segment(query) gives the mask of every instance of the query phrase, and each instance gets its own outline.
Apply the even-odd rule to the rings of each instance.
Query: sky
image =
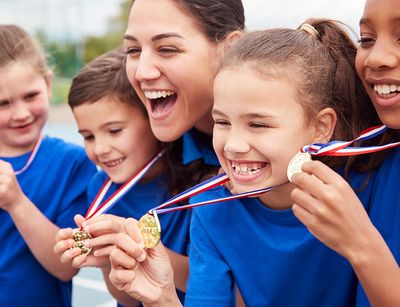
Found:
[[[36,30],[44,30],[50,38],[79,39],[87,35],[100,35],[106,32],[107,20],[118,12],[121,0],[0,0],[0,23],[17,23],[33,34]],[[276,0],[243,0],[245,11],[247,29],[257,29],[269,27],[296,27],[309,17],[324,17],[338,19],[346,23],[358,33],[358,21],[361,16],[365,0]]]

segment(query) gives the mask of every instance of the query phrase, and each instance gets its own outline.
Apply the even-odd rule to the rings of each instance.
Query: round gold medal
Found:
[[[292,177],[295,173],[299,173],[302,171],[301,168],[304,162],[311,161],[311,155],[307,152],[299,152],[293,157],[289,163],[287,170],[287,176],[290,182],[292,178]]]
[[[160,239],[161,235],[161,228],[159,222],[158,217],[155,211],[153,211],[153,215],[147,214],[141,217],[139,221],[139,228],[143,238],[144,242],[145,248],[152,248],[156,246]]]
[[[85,242],[93,238],[92,237],[89,233],[81,230],[76,232],[75,232],[72,237],[72,238],[74,241],[73,247],[77,247],[81,249],[81,253],[83,254],[87,254],[91,252],[92,248],[91,247],[89,248],[84,245]]]

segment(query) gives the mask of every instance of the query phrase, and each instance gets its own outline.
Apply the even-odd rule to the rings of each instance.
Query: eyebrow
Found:
[[[180,34],[173,32],[167,32],[169,33],[164,33],[156,35],[150,39],[152,40],[150,41],[155,41],[167,38],[175,37],[176,38],[185,39]],[[132,35],[128,34],[125,34],[123,37],[125,40],[138,41],[137,38]]]
[[[277,118],[274,116],[269,114],[257,113],[245,113],[240,115],[240,117],[246,118],[256,119]],[[213,115],[217,115],[224,116],[226,115],[222,112],[216,109],[213,109],[212,112]]]
[[[360,19],[359,24],[360,25],[366,24],[370,24],[371,23],[370,19],[369,19],[365,17],[364,17]],[[400,17],[393,17],[388,20],[389,23],[400,24]]]

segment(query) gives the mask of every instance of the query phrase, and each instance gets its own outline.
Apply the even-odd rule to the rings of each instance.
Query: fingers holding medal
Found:
[[[287,170],[287,176],[289,181],[292,182],[292,177],[294,174],[302,172],[302,166],[305,162],[310,161],[312,160],[311,155],[307,152],[299,152],[293,157],[289,163]]]
[[[152,214],[148,213],[141,217],[139,221],[139,229],[142,235],[144,243],[144,247],[147,249],[152,248],[156,246],[160,240],[161,234],[161,229],[158,217],[156,211],[153,211]]]
[[[74,242],[72,247],[76,247],[80,248],[81,252],[82,255],[89,254],[92,250],[92,248],[85,245],[85,242],[93,238],[92,237],[89,233],[88,233],[84,231],[80,230],[78,231],[77,231],[73,234],[72,238]]]

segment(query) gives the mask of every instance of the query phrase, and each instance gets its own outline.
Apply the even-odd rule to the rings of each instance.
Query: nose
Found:
[[[159,69],[157,65],[156,60],[150,53],[151,52],[146,52],[142,51],[142,52],[138,60],[137,59],[137,64],[135,74],[135,78],[140,82],[141,82],[158,79],[161,75],[161,71]]]
[[[365,66],[369,67],[375,70],[388,69],[397,67],[400,63],[399,62],[399,56],[393,48],[392,43],[388,41],[388,39],[383,38],[379,39],[379,37],[371,48],[365,61]]]
[[[226,141],[224,147],[224,151],[232,154],[236,154],[245,153],[249,151],[251,146],[250,145],[244,136],[239,133],[234,133],[236,132],[232,129],[227,136]]]
[[[111,147],[107,141],[97,138],[95,141],[95,145],[94,152],[97,157],[100,157],[105,155],[111,152]]]
[[[27,104],[21,101],[15,101],[12,105],[12,119],[16,121],[23,121],[27,119],[28,119],[31,114],[31,113]]]

